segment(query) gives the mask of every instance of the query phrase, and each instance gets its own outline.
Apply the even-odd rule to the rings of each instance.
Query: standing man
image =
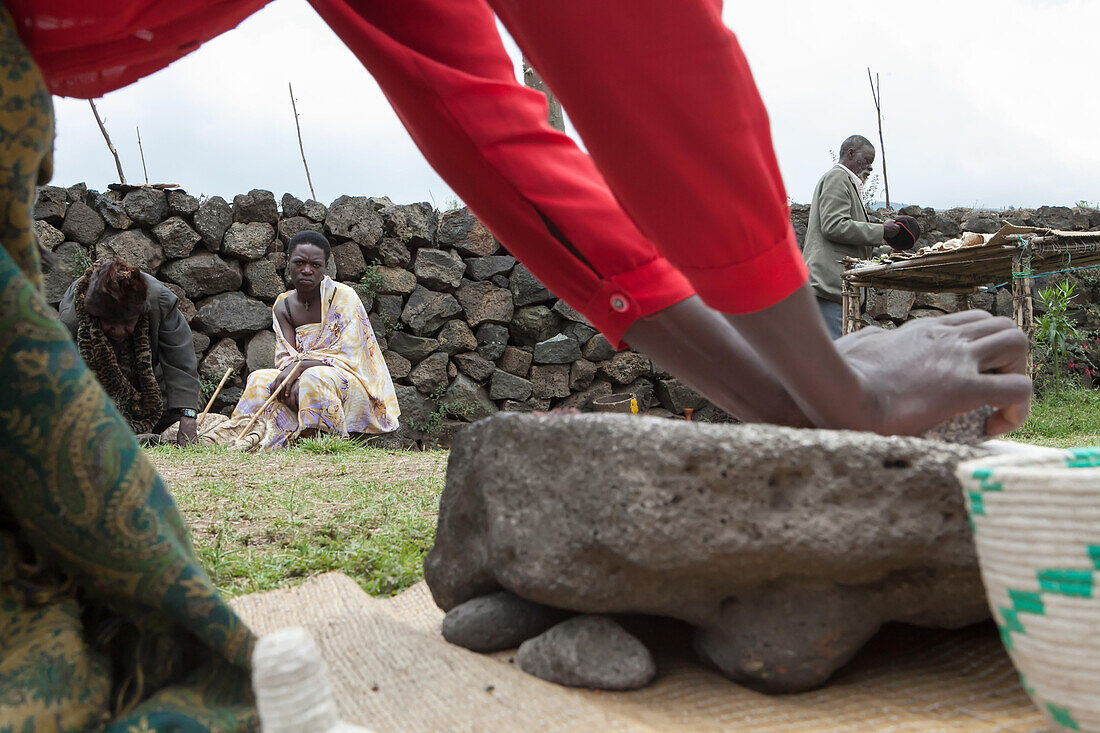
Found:
[[[847,256],[865,259],[872,256],[877,248],[899,232],[899,225],[891,218],[880,224],[869,222],[862,200],[862,187],[871,172],[876,152],[870,141],[859,135],[852,135],[841,144],[839,162],[820,179],[814,191],[802,253],[809,271],[809,279],[830,335],[834,340],[842,336],[842,314],[841,297],[843,266],[840,261]]]

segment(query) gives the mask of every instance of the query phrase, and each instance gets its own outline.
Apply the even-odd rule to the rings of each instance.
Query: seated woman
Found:
[[[179,421],[178,444],[185,445],[196,439],[196,418],[200,389],[193,335],[179,308],[179,299],[171,290],[153,277],[119,260],[114,260],[93,267],[68,288],[59,306],[59,316],[76,341],[80,354],[136,434],[158,434]]]
[[[277,368],[252,371],[233,417],[251,415],[260,410],[270,395],[282,385],[276,401],[272,404],[275,438],[266,442],[269,447],[279,447],[298,437],[309,437],[320,431],[345,436],[352,432],[383,433],[398,429],[399,408],[395,390],[362,302],[354,290],[324,275],[331,248],[326,238],[318,232],[304,231],[292,237],[288,245],[287,273],[294,290],[279,295],[273,308]]]

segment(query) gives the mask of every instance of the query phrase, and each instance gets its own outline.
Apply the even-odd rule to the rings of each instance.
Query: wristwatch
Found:
[[[181,418],[192,418],[192,419],[197,417],[197,410],[190,408],[182,408],[180,411]]]

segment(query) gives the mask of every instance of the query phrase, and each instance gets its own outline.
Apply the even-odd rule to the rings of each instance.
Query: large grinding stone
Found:
[[[696,648],[731,678],[772,691],[799,691],[821,684],[889,620],[938,627],[957,627],[989,617],[967,517],[953,471],[958,462],[985,454],[986,449],[919,439],[840,431],[799,430],[759,425],[722,425],[614,415],[528,415],[504,413],[471,425],[454,438],[435,543],[425,562],[425,576],[436,601],[445,611],[474,598],[504,589],[536,603],[584,613],[641,613],[682,619],[696,627]]]

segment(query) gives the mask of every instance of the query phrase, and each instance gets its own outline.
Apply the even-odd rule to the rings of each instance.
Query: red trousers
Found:
[[[719,0],[310,0],[317,11],[372,73],[425,157],[471,209],[548,288],[579,311],[617,345],[630,323],[697,293],[712,307],[729,314],[765,309],[803,285],[807,275],[789,223],[785,192],[772,147],[767,115],[735,37],[721,24]],[[124,36],[96,46],[84,25],[83,44],[54,51],[48,30],[22,34],[56,92],[92,97],[133,80],[117,70],[131,45],[136,73],[149,73],[150,60],[140,56],[168,36],[177,57],[233,25],[265,0],[144,0],[143,28],[151,28],[143,46]],[[546,123],[546,98],[518,83],[495,26],[494,10],[565,108],[588,148],[589,156]],[[110,47],[113,77],[88,77],[101,46]],[[33,27],[19,18],[40,12],[30,0],[8,0],[19,27]],[[88,15],[90,0],[53,0]],[[162,33],[156,24],[157,12],[174,16]],[[194,41],[181,43],[180,29],[191,23]]]

